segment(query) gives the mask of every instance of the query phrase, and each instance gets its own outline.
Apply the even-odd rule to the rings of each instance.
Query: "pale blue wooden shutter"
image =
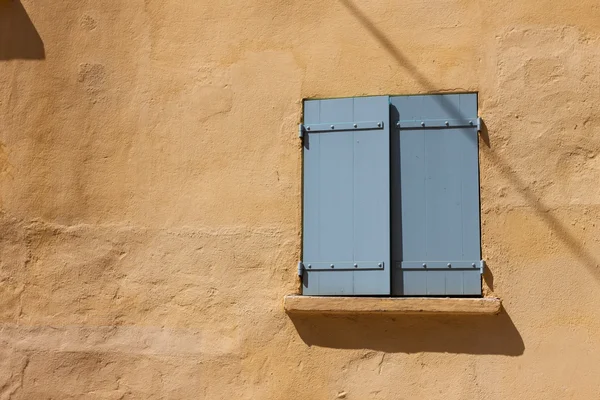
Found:
[[[477,121],[477,94],[454,94],[449,95],[400,96],[391,97],[393,126],[392,141],[392,225],[393,295],[481,295],[481,272],[479,182]]]
[[[390,295],[390,165],[389,96],[315,100],[304,101],[303,204],[303,295]]]

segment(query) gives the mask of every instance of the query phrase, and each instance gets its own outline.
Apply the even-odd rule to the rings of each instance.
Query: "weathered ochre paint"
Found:
[[[437,1],[128,0],[4,1],[0,5],[0,399],[463,399],[600,399],[600,4],[597,0]],[[504,309],[498,316],[287,316],[283,310],[283,296],[297,291],[296,264],[300,255],[301,146],[296,134],[304,98],[461,91],[479,91],[479,108],[487,126],[480,143],[483,254],[489,268],[485,275],[485,294],[502,298]]]

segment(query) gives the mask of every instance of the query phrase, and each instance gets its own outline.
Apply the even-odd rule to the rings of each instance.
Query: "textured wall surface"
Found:
[[[596,0],[440,1],[128,0],[4,1],[0,1],[0,400],[11,399],[589,399],[600,398],[600,3]],[[282,310],[282,296],[297,291],[296,263],[300,255],[301,146],[296,134],[304,98],[478,90],[480,112],[488,126],[480,141],[483,254],[490,268],[485,275],[485,292],[503,298],[505,311],[492,317],[288,317]]]

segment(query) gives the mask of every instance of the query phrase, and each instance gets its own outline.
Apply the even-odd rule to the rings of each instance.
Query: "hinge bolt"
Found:
[[[397,122],[396,125],[396,127],[400,128],[401,126],[400,122]]]
[[[308,263],[308,268],[310,269],[313,267],[309,264]]]
[[[474,263],[472,263],[472,267],[475,268],[476,268],[476,264]]]
[[[334,264],[331,264],[330,267],[333,268],[334,268]]]
[[[357,268],[358,266],[358,264],[354,264],[354,268]]]
[[[306,130],[310,130],[311,129],[309,125],[308,127],[307,125]]]
[[[357,124],[353,124],[353,127],[356,128],[359,126]]]
[[[382,267],[382,263],[378,263],[378,266],[381,267]]]
[[[421,122],[421,126],[424,127],[425,126],[425,122]]]
[[[423,268],[426,268],[428,266],[424,263],[422,264]]]
[[[449,262],[447,265],[448,268],[451,268],[451,264]]]
[[[447,121],[445,121],[445,125],[448,126],[449,126],[449,122]]]
[[[329,126],[332,128],[330,129],[334,129],[334,125]]]
[[[377,123],[377,127],[381,127],[381,123]]]
[[[473,121],[469,121],[469,124],[472,125],[473,125]]]

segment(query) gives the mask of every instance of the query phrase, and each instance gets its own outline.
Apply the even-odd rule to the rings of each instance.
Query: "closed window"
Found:
[[[301,267],[303,295],[382,295],[415,296],[481,295],[481,271],[479,183],[477,120],[477,94],[446,94],[442,95],[388,96],[311,100],[304,101],[304,122],[301,128],[303,139],[303,246]]]

